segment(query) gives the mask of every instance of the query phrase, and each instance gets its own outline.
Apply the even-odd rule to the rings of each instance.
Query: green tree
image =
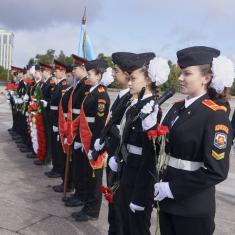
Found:
[[[8,80],[6,79],[10,80],[12,76],[11,76],[10,72],[7,72],[9,71],[1,66],[0,67],[0,80]]]
[[[37,54],[35,57],[37,63],[41,62],[42,63],[50,65],[53,64],[53,61],[55,57],[55,50],[51,49],[47,50],[46,54]]]
[[[168,81],[164,84],[161,86],[162,91],[163,90],[165,90],[171,88],[175,88],[178,92],[178,78],[180,75],[180,71],[179,67],[175,64],[174,64],[170,61],[168,61],[168,63],[170,67],[170,73],[168,79]]]

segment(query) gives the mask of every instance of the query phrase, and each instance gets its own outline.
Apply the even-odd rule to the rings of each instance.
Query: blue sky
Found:
[[[158,55],[171,59],[175,62],[175,52],[185,47],[195,45],[206,45],[218,48],[225,55],[231,57],[235,62],[235,16],[234,12],[235,6],[235,1],[231,0],[190,0],[170,0],[120,0],[116,1],[110,0],[88,0],[84,1],[80,0],[42,0],[39,2],[35,0],[31,0],[29,5],[29,0],[9,0],[7,4],[1,3],[0,14],[0,27],[14,31],[15,36],[14,65],[23,66],[28,62],[29,58],[38,53],[43,53],[48,49],[62,50],[67,54],[76,53],[77,51],[81,19],[84,7],[87,6],[87,11],[88,17],[87,26],[88,32],[93,44],[96,54],[102,52],[107,55],[117,51],[131,51],[136,52],[153,51]],[[10,11],[12,13],[11,17],[3,14]],[[15,6],[13,10],[11,6]]]

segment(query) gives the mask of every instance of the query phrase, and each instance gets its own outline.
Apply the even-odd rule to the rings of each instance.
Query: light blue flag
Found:
[[[83,23],[81,26],[80,39],[79,43],[78,56],[83,57],[81,58],[86,58],[88,61],[93,60],[96,58],[95,55],[92,44],[91,43],[90,39],[86,31],[86,25]]]

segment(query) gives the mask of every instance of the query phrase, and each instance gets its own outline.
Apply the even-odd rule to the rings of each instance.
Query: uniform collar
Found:
[[[91,93],[95,88],[99,86],[99,84],[96,85],[91,87],[89,91]]]
[[[130,89],[128,88],[121,90],[118,95],[119,98],[123,97],[124,95],[128,93]]]
[[[152,96],[153,96],[151,92],[150,94],[147,94],[143,96],[141,100],[147,99],[148,98]],[[136,98],[131,102],[131,106],[135,105],[137,103],[138,99]]]
[[[190,99],[186,98],[185,101],[185,108],[187,108],[191,105],[197,100],[201,97],[205,95],[206,94],[203,94],[201,95]]]
[[[63,78],[60,80],[59,81],[57,84],[61,83],[62,81],[66,79],[67,78]]]

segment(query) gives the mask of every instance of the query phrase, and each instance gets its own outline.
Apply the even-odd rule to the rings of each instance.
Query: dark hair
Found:
[[[96,75],[100,74],[103,75],[103,73],[107,70],[104,68],[97,67],[97,68],[92,69],[95,73]]]
[[[215,101],[219,101],[224,102],[228,101],[229,97],[229,90],[226,86],[221,94],[217,93],[215,89],[211,87],[210,88],[211,80],[208,84],[208,89],[207,87],[208,94],[211,100]],[[213,75],[213,73],[211,69],[211,65],[209,64],[203,64],[205,65],[200,65],[198,66],[200,71],[203,77],[204,76],[210,75],[212,81]]]

